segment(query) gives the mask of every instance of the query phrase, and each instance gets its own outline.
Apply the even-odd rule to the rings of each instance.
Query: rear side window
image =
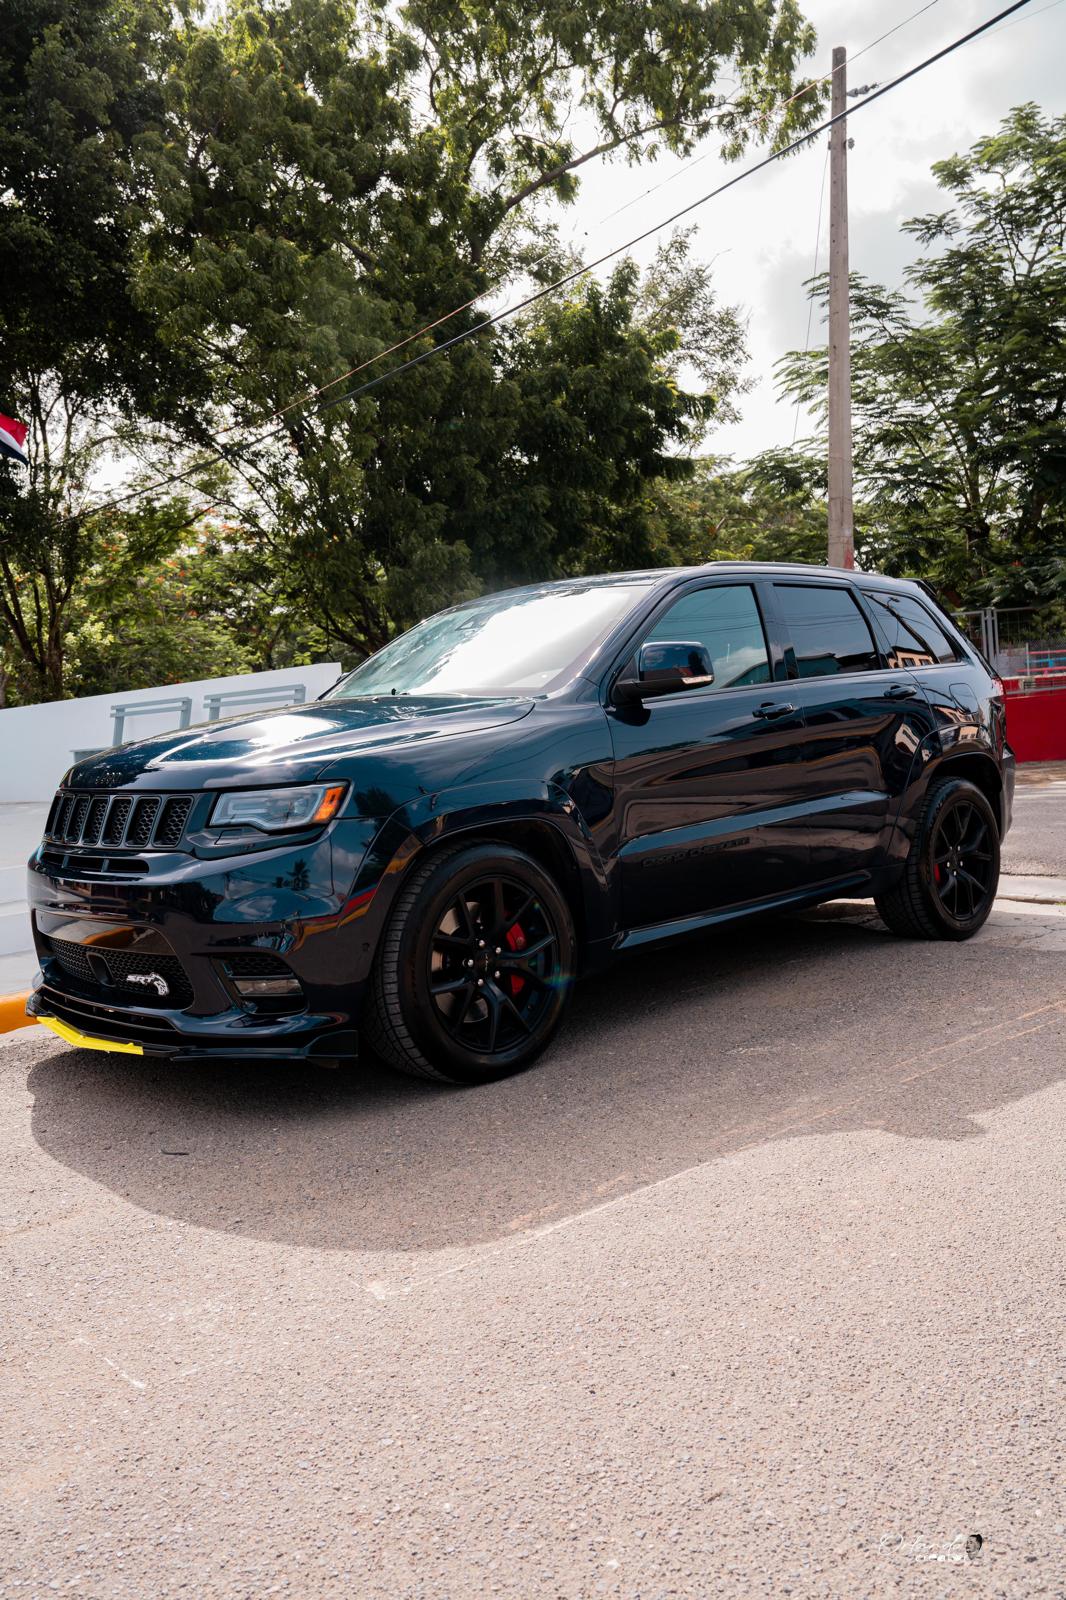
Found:
[[[770,680],[769,660],[764,631],[753,591],[748,585],[717,585],[688,592],[671,605],[648,633],[647,640],[701,643],[712,658],[716,688],[764,683]]]
[[[949,637],[922,603],[910,596],[884,592],[863,590],[885,639],[891,665],[897,667],[919,667],[958,660],[957,649]]]
[[[775,598],[785,637],[791,643],[800,677],[812,677],[879,669],[880,661],[869,626],[856,600],[848,589],[834,586],[775,584]]]

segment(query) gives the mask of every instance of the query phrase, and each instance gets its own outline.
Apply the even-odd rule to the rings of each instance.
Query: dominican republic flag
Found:
[[[28,457],[25,447],[25,441],[28,429],[26,425],[15,419],[0,414],[0,459],[7,458],[28,466]]]

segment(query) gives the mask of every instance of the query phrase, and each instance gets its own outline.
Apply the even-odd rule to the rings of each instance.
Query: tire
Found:
[[[553,1038],[565,1011],[574,971],[575,939],[569,907],[555,882],[534,859],[507,844],[487,841],[433,851],[401,888],[375,959],[362,1029],[367,1042],[385,1062],[405,1073],[451,1084],[472,1085],[497,1081],[529,1066]]]
[[[986,796],[966,779],[945,777],[931,784],[903,873],[897,883],[874,899],[878,912],[891,931],[903,937],[960,941],[972,937],[983,925],[992,909],[1000,873],[1000,844],[998,823]]]

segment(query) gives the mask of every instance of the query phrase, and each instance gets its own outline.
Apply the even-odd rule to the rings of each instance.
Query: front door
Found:
[[[809,851],[797,800],[797,762],[802,760],[804,726],[788,684],[774,681],[774,666],[755,589],[750,584],[711,582],[687,589],[656,617],[643,639],[702,643],[714,666],[714,684],[707,689],[677,692],[635,707],[610,707],[609,718],[614,746],[619,859],[625,924],[630,930],[673,922],[787,893],[802,885],[809,875]]]

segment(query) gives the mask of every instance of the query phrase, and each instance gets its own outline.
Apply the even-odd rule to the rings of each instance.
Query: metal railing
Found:
[[[261,688],[256,690],[235,690],[208,694],[204,698],[204,704],[208,714],[207,720],[211,722],[219,720],[223,705],[229,706],[263,704],[278,700],[283,704],[305,704],[306,688],[303,683],[293,685]]]
[[[1062,608],[1020,607],[989,607],[955,613],[955,622],[979,648],[996,671],[1004,678],[1035,677],[1047,672],[1060,672],[1066,668],[1066,634],[1064,630]]]
[[[224,708],[233,709],[243,706],[276,704],[280,708],[287,704],[302,705],[306,703],[307,690],[305,683],[215,692],[203,696],[207,722],[219,721]],[[122,702],[112,706],[113,731],[112,746],[122,745],[128,719],[142,714],[157,715],[176,713],[178,718],[175,731],[183,731],[191,727],[193,699],[187,695],[151,701]],[[85,760],[109,747],[93,747],[72,750],[72,758],[75,763]]]
[[[122,743],[126,719],[143,714],[156,714],[177,711],[179,715],[178,731],[187,729],[191,724],[192,699],[188,695],[155,701],[122,703],[112,706],[111,710],[113,719],[113,744],[117,746]]]

